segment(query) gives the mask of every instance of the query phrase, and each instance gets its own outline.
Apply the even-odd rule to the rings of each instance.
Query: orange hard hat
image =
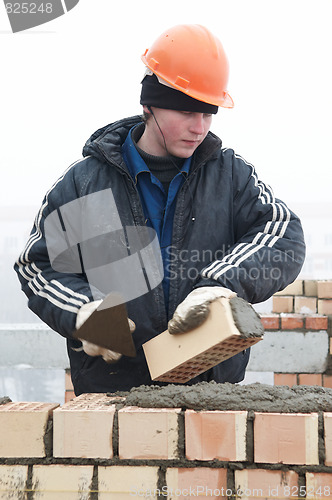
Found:
[[[177,25],[164,32],[141,57],[145,65],[155,74],[171,86],[195,99],[211,104],[227,108],[231,108],[235,105],[227,90],[229,71],[228,61],[221,42],[206,28],[200,25]]]

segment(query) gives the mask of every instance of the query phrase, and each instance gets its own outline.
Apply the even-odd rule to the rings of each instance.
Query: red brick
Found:
[[[280,316],[277,314],[272,314],[268,315],[261,315],[261,321],[263,325],[263,327],[267,330],[275,330],[280,328]]]
[[[72,401],[75,397],[75,395],[74,391],[65,391],[65,403]]]
[[[226,498],[227,486],[227,469],[223,468],[214,468],[196,467],[194,468],[168,468],[166,472],[166,481],[169,498],[183,499],[195,497],[202,498],[208,498],[212,500],[220,500],[220,498]],[[228,491],[231,495],[231,490]]]
[[[294,302],[294,297],[292,296],[273,296],[273,306],[272,311],[275,313],[291,313],[293,312]]]
[[[324,315],[332,315],[332,300],[330,299],[318,299],[318,313]]]
[[[58,404],[30,402],[14,402],[0,406],[0,457],[45,457],[46,453],[44,437],[48,422],[51,417],[52,411],[59,406]]]
[[[317,386],[322,386],[322,374],[308,374],[302,373],[300,374],[299,375],[299,380],[298,384],[300,385]]]
[[[108,405],[109,399],[105,394],[83,394],[54,411],[53,417],[54,421],[54,427],[53,432],[54,436],[53,451],[54,457],[77,458],[113,458],[112,440],[113,424],[115,412],[115,405]]]
[[[317,313],[317,299],[314,297],[295,296],[294,301],[294,311],[295,313],[306,314],[313,314]]]
[[[297,385],[297,374],[293,373],[275,373],[274,376],[274,385],[285,385],[291,387],[295,385]]]
[[[286,315],[282,315],[281,318],[281,329],[286,330],[290,330],[303,328],[303,316],[298,314],[288,314]]]
[[[307,499],[318,500],[327,500],[332,498],[332,473],[308,472],[306,474],[306,489]]]
[[[71,378],[71,374],[70,370],[65,370],[65,390],[68,391],[74,391],[74,390]]]
[[[283,471],[277,470],[275,471],[259,469],[244,469],[246,470],[235,471],[235,488],[237,496],[236,498],[252,500],[277,499],[285,499],[298,498],[298,474],[293,471]]]
[[[174,459],[178,458],[178,415],[181,409],[175,409],[126,407],[118,411],[119,433],[119,457],[122,459]]]
[[[332,298],[332,280],[327,280],[325,281],[318,281],[317,284],[317,294],[319,298]]]
[[[323,387],[330,388],[332,388],[332,375],[324,375],[323,373]]]
[[[305,319],[305,327],[306,329],[315,330],[327,330],[328,326],[328,320],[327,316],[321,315],[313,315],[311,316],[306,316]]]
[[[205,411],[197,412],[193,410],[186,410],[185,415],[186,455],[189,460],[211,460],[216,459],[224,461],[237,461],[246,460],[246,431],[247,411]]]
[[[274,463],[314,465],[319,463],[318,456],[318,413],[304,414],[257,413],[256,412],[254,423],[254,460],[258,463]]]

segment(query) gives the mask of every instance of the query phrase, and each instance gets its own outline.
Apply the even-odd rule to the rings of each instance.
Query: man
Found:
[[[264,301],[296,278],[303,264],[305,248],[300,220],[279,200],[275,199],[271,189],[258,179],[254,167],[231,150],[222,148],[220,139],[209,131],[213,114],[217,113],[219,107],[233,107],[233,102],[227,91],[228,63],[220,41],[205,28],[197,25],[179,25],[162,34],[142,57],[147,70],[142,82],[141,103],[143,107],[143,117],[126,118],[103,128],[94,133],[84,147],[82,160],[71,166],[47,193],[28,242],[15,266],[24,291],[29,299],[29,307],[47,324],[66,338],[75,393],[126,390],[151,381],[141,345],[169,327],[171,333],[184,332],[192,308],[202,308],[217,297],[237,295],[252,303]],[[100,348],[93,343],[74,339],[72,335],[98,306],[109,291],[117,291],[117,286],[125,291],[127,309],[137,353],[134,358]],[[163,263],[163,279],[157,279],[146,263],[143,274],[122,266],[124,259],[112,258],[119,251],[113,234],[120,234],[118,240],[128,249],[132,245],[125,243],[122,228],[151,228],[157,236]],[[206,380],[235,383],[243,380],[249,357],[248,349],[193,379],[190,383]],[[102,286],[93,281],[98,269],[96,263],[89,265],[84,253],[83,231],[88,235],[85,239],[96,249],[89,256],[94,260],[101,247],[112,262],[111,280],[107,276]],[[139,293],[139,286],[143,275],[155,278],[148,290]],[[61,231],[68,240],[68,249],[62,248]],[[99,241],[96,235],[101,225],[107,228]],[[58,226],[58,238],[48,229]],[[67,258],[56,258],[62,249]],[[78,236],[74,236],[78,226],[83,228]]]

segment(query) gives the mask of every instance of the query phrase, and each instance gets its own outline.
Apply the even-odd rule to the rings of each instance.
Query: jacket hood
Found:
[[[130,129],[135,125],[143,121],[141,115],[137,115],[129,118],[125,118],[105,126],[94,132],[86,142],[83,148],[83,156],[93,156],[105,161],[105,159],[115,161],[117,158],[119,164],[121,161],[121,149]]]

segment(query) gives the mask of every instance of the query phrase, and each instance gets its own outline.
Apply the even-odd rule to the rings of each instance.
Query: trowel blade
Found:
[[[100,305],[97,310],[93,312],[83,325],[73,333],[74,338],[81,339],[130,357],[136,357],[136,351],[131,332],[129,327],[126,307],[124,303],[113,305],[114,301],[114,294],[109,294]]]

